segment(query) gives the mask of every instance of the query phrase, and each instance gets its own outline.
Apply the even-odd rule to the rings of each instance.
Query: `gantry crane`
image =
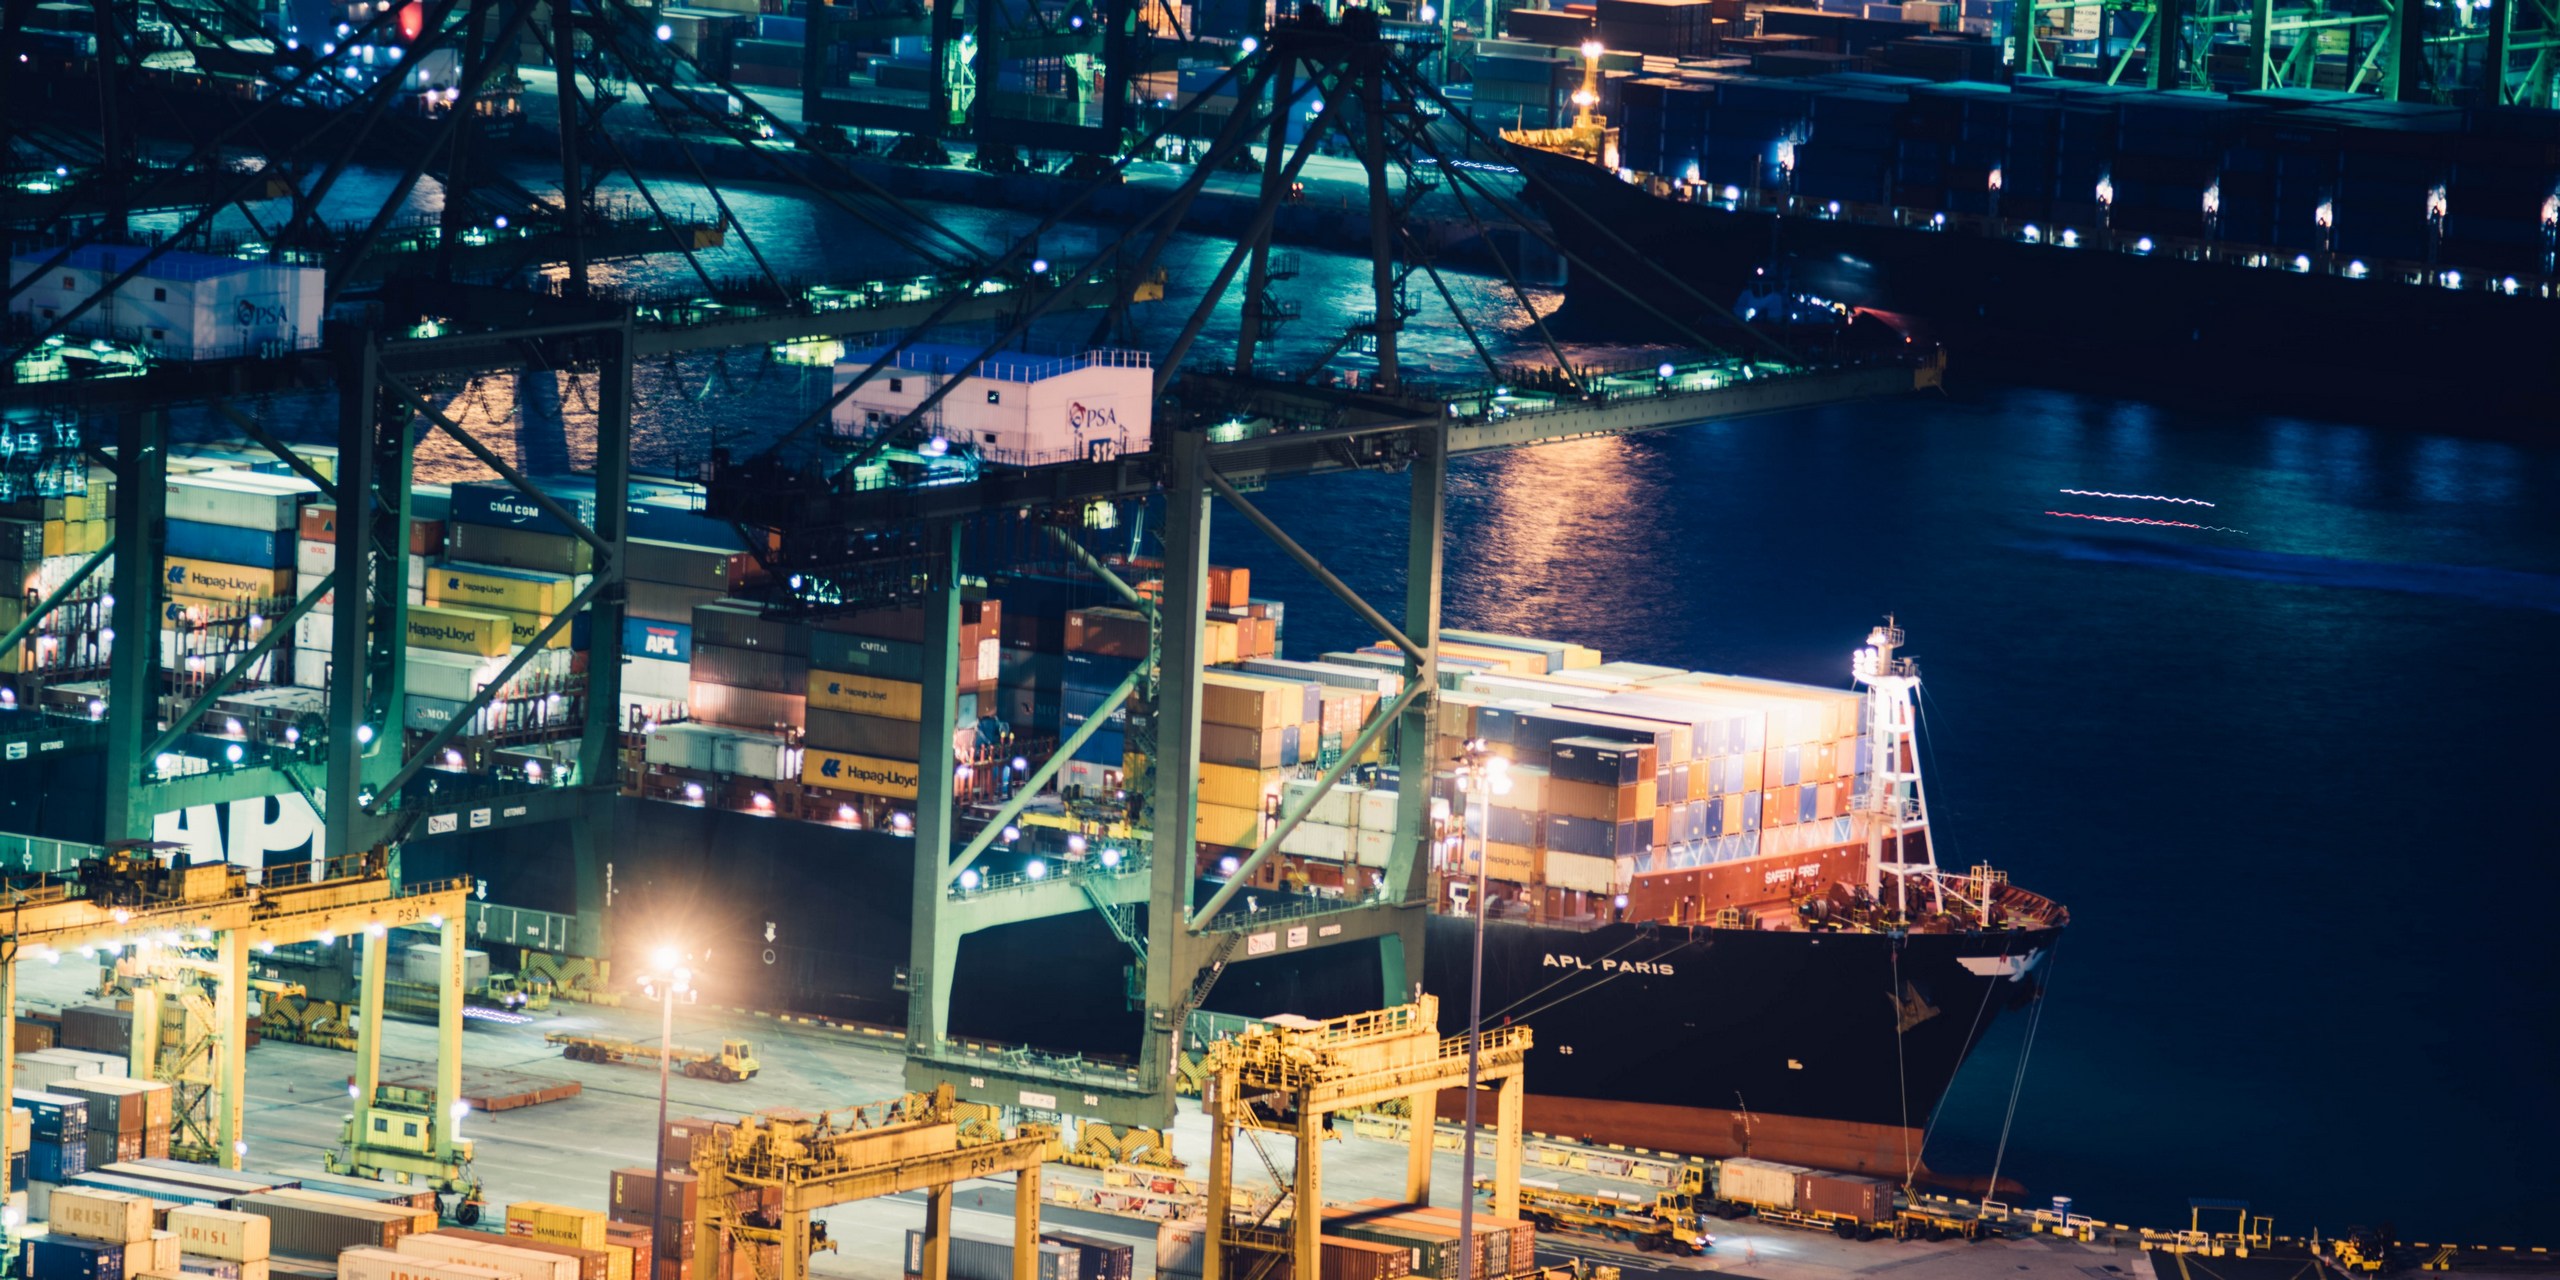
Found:
[[[442,1040],[435,1103],[447,1112],[459,1093],[461,927],[466,897],[460,881],[397,886],[387,874],[383,850],[315,867],[306,881],[251,885],[241,868],[225,863],[168,862],[146,847],[109,850],[82,863],[75,878],[40,877],[9,886],[6,952],[0,956],[0,1007],[15,1009],[17,964],[31,959],[58,963],[65,954],[114,956],[133,980],[134,1011],[129,1070],[136,1078],[168,1081],[175,1097],[172,1154],[235,1168],[242,1162],[248,954],[283,944],[342,937],[365,939],[372,973],[379,975],[383,939],[391,927],[440,928],[448,961],[441,986]],[[14,1059],[0,1054],[0,1097],[14,1088]],[[362,1071],[367,1083],[379,1077],[377,1042]],[[357,1098],[360,1115],[369,1107],[368,1090]],[[368,987],[378,1008],[379,979]],[[183,1016],[165,1018],[170,1004]]]
[[[752,1261],[737,1280],[807,1280],[809,1258],[818,1241],[812,1234],[812,1212],[840,1204],[921,1190],[928,1197],[921,1280],[946,1280],[953,1188],[961,1180],[1015,1174],[1013,1280],[1037,1280],[1041,1168],[1055,1132],[962,1143],[959,1108],[948,1083],[928,1093],[815,1114],[790,1109],[760,1113],[720,1127],[694,1147],[690,1168],[698,1176],[693,1259],[697,1275],[715,1275],[724,1241],[778,1247],[779,1265],[771,1273]],[[780,1188],[781,1202],[773,1211],[740,1210],[737,1192],[760,1187]]]
[[[1206,1213],[1219,1238],[1204,1254],[1203,1280],[1222,1280],[1225,1246],[1291,1256],[1294,1280],[1318,1280],[1323,1217],[1319,1150],[1329,1114],[1399,1100],[1411,1105],[1407,1200],[1427,1203],[1438,1093],[1467,1086],[1469,1070],[1468,1037],[1439,1035],[1437,998],[1426,994],[1412,1004],[1320,1022],[1281,1014],[1209,1048],[1204,1105],[1213,1126]],[[1529,1027],[1513,1025],[1484,1031],[1475,1075],[1480,1082],[1499,1085],[1495,1116],[1494,1216],[1517,1216],[1523,1158],[1523,1067],[1532,1039]],[[1234,1136],[1238,1129],[1278,1132],[1295,1138],[1295,1177],[1265,1221],[1284,1203],[1291,1207],[1285,1230],[1233,1219]]]

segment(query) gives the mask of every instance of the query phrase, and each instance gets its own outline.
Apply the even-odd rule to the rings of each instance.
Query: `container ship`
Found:
[[[1525,195],[1588,266],[1572,273],[1564,315],[1590,326],[1634,316],[1615,280],[1664,313],[1705,323],[1718,307],[1767,324],[1772,292],[1884,321],[1906,339],[1944,343],[1957,367],[2007,380],[2113,387],[2132,369],[2155,391],[2227,399],[2249,393],[2245,369],[2286,368],[2287,409],[2371,413],[2378,402],[2532,422],[2560,383],[2531,345],[2560,303],[2553,256],[2560,232],[2560,111],[2391,101],[2341,90],[2156,91],[2022,73],[2002,83],[1981,80],[1937,80],[1851,69],[1754,75],[1753,68],[1816,55],[1827,68],[1864,67],[1855,17],[1770,9],[1794,19],[1788,52],[1646,63],[1590,77],[1597,112],[1564,127],[1505,130],[1502,147],[1526,177]]]
[[[1475,930],[1483,927],[1485,1015],[1538,1028],[1531,1126],[1600,1140],[1907,1177],[1936,1104],[1996,1015],[2034,1000],[2066,912],[1987,869],[1939,870],[1913,750],[1915,672],[1889,626],[1856,650],[1854,688],[1828,689],[1615,660],[1573,643],[1454,630],[1442,633],[1433,758],[1453,763],[1423,784],[1442,800],[1426,861],[1434,910],[1422,980],[1460,1030]],[[487,804],[574,781],[576,735],[589,716],[612,716],[625,732],[605,891],[617,947],[676,934],[701,951],[704,986],[742,1003],[897,1028],[905,1024],[913,811],[920,779],[951,763],[965,827],[1029,775],[1147,655],[1149,621],[1064,560],[988,572],[962,611],[955,741],[920,744],[923,613],[897,607],[803,619],[770,613],[764,568],[703,511],[699,486],[635,481],[626,561],[629,620],[618,636],[568,626],[409,784],[423,803]],[[1284,645],[1286,602],[1256,595],[1246,567],[1212,570],[1195,855],[1202,882],[1222,881],[1406,677],[1401,657],[1375,648],[1294,655]],[[544,630],[592,571],[588,545],[505,485],[416,485],[409,545],[407,687],[399,722],[414,746],[467,713],[465,700]],[[170,462],[163,656],[176,681],[205,678],[329,580],[336,518],[310,482],[248,446],[203,445]],[[956,1036],[1102,1057],[1133,1053],[1144,1016],[1130,1007],[1130,951],[1100,912],[1079,913],[975,933],[962,943],[950,1016]],[[0,760],[0,828],[96,841],[107,602],[90,582],[7,655],[0,732],[44,748]],[[1394,848],[1394,750],[1373,747],[1238,895],[1240,908],[1278,911],[1375,893]],[[320,725],[334,603],[324,599],[159,767],[183,773],[223,768],[243,743],[290,744]],[[983,873],[1073,865],[1127,831],[1122,794],[1145,762],[1142,725],[1097,728]],[[570,914],[579,896],[561,823],[485,823],[423,822],[400,849],[405,876],[469,876],[490,903]],[[1285,1012],[1325,1017],[1378,1006],[1384,981],[1377,947],[1234,957],[1189,1030]],[[18,591],[49,594],[103,544],[116,499],[101,467],[78,493],[16,501],[0,513],[0,569]],[[319,820],[300,796],[280,794],[160,815],[159,840],[264,873],[316,857]],[[1511,762],[1505,794],[1462,795],[1452,770],[1471,742]],[[597,660],[622,664],[622,705],[588,706],[583,676]],[[591,512],[592,480],[543,480],[565,510]],[[1119,571],[1147,587],[1148,561],[1119,554]]]

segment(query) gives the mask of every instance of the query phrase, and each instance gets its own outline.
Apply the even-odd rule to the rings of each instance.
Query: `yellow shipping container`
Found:
[[[848,712],[913,722],[921,719],[921,684],[889,680],[862,675],[812,669],[808,675],[807,691],[808,705],[813,708]]]
[[[1231,664],[1239,661],[1239,625],[1233,620],[1212,618],[1206,620],[1203,649],[1205,661],[1212,664]]]
[[[223,603],[244,603],[294,596],[293,568],[264,569],[179,557],[165,557],[163,563],[165,588],[171,596]]]
[[[1488,663],[1507,673],[1518,675],[1546,675],[1543,658],[1537,654],[1523,650],[1467,644],[1442,639],[1437,647],[1440,656]]]
[[[513,623],[508,615],[492,611],[432,606],[410,606],[407,611],[407,643],[417,647],[495,658],[506,655],[513,641]]]
[[[603,1249],[608,1259],[607,1280],[632,1280],[635,1262],[633,1249],[625,1245],[607,1242]]]
[[[1241,727],[1275,730],[1296,720],[1303,707],[1303,694],[1300,686],[1284,685],[1272,679],[1241,676],[1231,673],[1211,670],[1202,672],[1201,715],[1203,722]]]
[[[1260,840],[1262,812],[1257,808],[1242,808],[1203,801],[1197,807],[1195,830],[1196,838],[1201,842],[1231,847],[1253,848]]]
[[[530,646],[541,630],[550,620],[551,615],[490,608],[485,611],[502,614],[508,619],[510,626],[510,644],[517,646]],[[565,649],[571,647],[574,623],[561,627],[544,647],[548,649]]]
[[[607,1215],[600,1211],[578,1209],[542,1202],[517,1202],[507,1206],[505,1212],[506,1234],[579,1249],[600,1250],[605,1247]]]
[[[1204,762],[1201,767],[1199,796],[1202,803],[1236,808],[1260,810],[1266,796],[1278,793],[1281,773],[1277,770],[1261,770]]]
[[[1603,664],[1603,656],[1601,651],[1567,643],[1564,665],[1565,670],[1574,670],[1594,668]]]
[[[499,572],[452,566],[431,567],[424,583],[426,603],[550,616],[562,610],[575,595],[572,579],[565,575]]]
[[[918,796],[919,767],[916,763],[882,759],[846,753],[810,749],[805,752],[802,783],[815,787],[895,798],[912,799]]]

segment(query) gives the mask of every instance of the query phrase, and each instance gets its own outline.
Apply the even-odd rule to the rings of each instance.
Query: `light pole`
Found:
[[[1476,874],[1468,908],[1475,916],[1469,1012],[1468,1055],[1462,1148],[1459,1266],[1456,1280],[1473,1280],[1473,1227],[1482,1005],[1482,971],[1484,959],[1489,823],[1492,796],[1509,791],[1508,758],[1492,752],[1483,739],[1468,740],[1463,754],[1455,763],[1456,782],[1462,797],[1460,843],[1462,858],[1466,847],[1466,829],[1480,799],[1483,803],[1485,831],[1476,838]],[[1432,1123],[1432,1117],[1415,1116],[1413,1124]]]
[[[652,1202],[650,1220],[652,1234],[651,1267],[657,1273],[646,1280],[658,1280],[665,1273],[659,1264],[667,1252],[663,1227],[663,1213],[667,1190],[666,1149],[673,1010],[679,996],[689,1002],[695,997],[690,970],[681,964],[681,957],[673,947],[661,945],[651,955],[652,971],[642,976],[641,991],[662,1004],[662,1020],[658,1082],[658,1118],[652,1174]]]

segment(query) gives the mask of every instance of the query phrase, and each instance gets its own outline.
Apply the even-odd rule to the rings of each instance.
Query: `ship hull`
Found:
[[[2537,354],[2554,302],[2487,291],[2481,272],[2462,290],[2335,274],[2321,262],[2311,272],[2210,263],[2099,248],[2101,228],[2076,228],[2081,247],[2061,248],[2056,227],[2041,228],[2040,242],[1721,207],[1657,197],[1579,159],[1513,146],[1509,156],[1528,175],[1527,198],[1586,263],[1571,270],[1562,322],[1589,335],[1615,326],[1660,324],[1625,296],[1716,334],[1720,321],[1687,290],[1729,309],[1764,269],[1783,263],[1791,288],[1892,315],[1948,349],[1954,375],[2231,405],[2250,405],[2399,421],[2421,409],[2427,425],[2476,432],[2541,430],[2549,398],[2560,391],[2560,370]],[[2269,250],[2274,261],[2293,263],[2293,250]]]
[[[1918,1154],[1921,1129],[1979,1039],[2005,1014],[2037,999],[2055,929],[1904,936],[1615,925],[1590,930],[1494,921],[1485,929],[1484,1006],[1490,1022],[1522,1021],[1535,1031],[1526,1120],[1538,1132],[1709,1156],[1746,1154],[1827,1168],[1899,1175]],[[901,1026],[914,842],[892,836],[628,798],[620,801],[611,872],[615,938],[634,947],[673,928],[704,947],[703,982],[715,1001]],[[967,1038],[1118,1056],[1134,1052],[1142,1022],[1125,1001],[1127,950],[1091,912],[974,933],[956,959],[952,1029]],[[1378,946],[1351,945],[1230,963],[1205,1007],[1251,1017],[1287,1012],[1322,1018],[1388,1003]],[[564,833],[537,827],[416,839],[405,850],[411,875],[470,875],[489,883],[492,898],[568,910]],[[1464,1032],[1475,929],[1467,917],[1434,916],[1419,981],[1440,999],[1445,1033]]]

